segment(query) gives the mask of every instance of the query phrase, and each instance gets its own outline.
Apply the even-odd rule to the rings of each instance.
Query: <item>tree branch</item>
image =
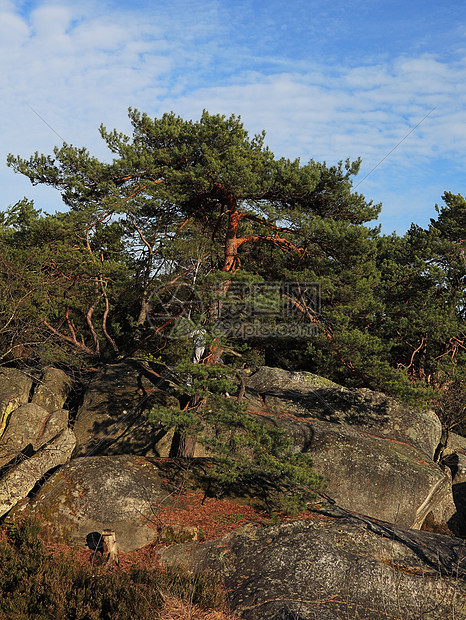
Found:
[[[91,306],[86,314],[86,321],[90,330],[92,338],[93,338],[94,344],[95,353],[98,354],[100,353],[100,345],[99,340],[97,334],[93,325],[92,318],[94,310],[97,304],[101,297]]]
[[[95,356],[96,352],[89,347],[84,344],[77,341],[75,337],[70,337],[63,334],[54,328],[44,319],[42,322],[50,331],[61,339],[65,341],[91,356]]]
[[[118,346],[116,344],[114,340],[109,334],[107,330],[107,320],[109,312],[109,301],[106,292],[105,288],[105,284],[100,275],[100,284],[102,292],[105,302],[105,309],[103,314],[102,323],[102,329],[105,336],[107,340],[111,345],[114,351],[117,353],[119,352]]]

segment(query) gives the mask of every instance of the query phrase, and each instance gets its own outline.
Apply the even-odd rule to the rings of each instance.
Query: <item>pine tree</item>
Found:
[[[86,150],[68,145],[55,149],[53,157],[36,154],[28,160],[10,156],[9,165],[35,183],[45,183],[57,188],[72,212],[81,214],[90,224],[88,236],[116,221],[124,223],[126,247],[130,249],[136,276],[139,312],[135,320],[142,327],[148,317],[149,307],[158,301],[164,303],[160,292],[176,283],[196,284],[210,274],[210,284],[215,278],[224,282],[218,290],[226,292],[231,279],[242,266],[246,274],[256,270],[255,264],[245,264],[259,254],[271,251],[291,261],[311,265],[308,271],[317,280],[326,276],[317,267],[324,262],[335,271],[340,267],[334,253],[346,252],[349,262],[358,243],[357,236],[365,237],[360,225],[377,217],[380,208],[352,190],[352,177],[359,171],[359,161],[331,166],[313,161],[303,165],[299,160],[276,159],[264,143],[265,133],[249,138],[239,118],[204,113],[199,121],[186,121],[170,112],[155,120],[135,110],[129,110],[134,134],[130,137],[101,128],[101,134],[115,157],[112,163],[103,163],[92,157]],[[352,282],[347,282],[347,289],[353,289],[345,304],[355,297]],[[332,327],[327,325],[325,338],[333,340]],[[167,322],[157,326],[157,330],[173,327]]]
[[[377,330],[380,335],[390,346],[389,357],[391,365],[402,369],[412,381],[417,381],[419,385],[441,388],[445,384],[463,375],[466,360],[464,310],[465,274],[463,229],[465,213],[465,203],[461,196],[445,195],[446,206],[437,209],[439,216],[438,220],[432,220],[428,229],[413,225],[403,238],[396,236],[382,237],[379,242],[378,262],[381,273],[379,295],[384,305],[384,310],[379,319]]]

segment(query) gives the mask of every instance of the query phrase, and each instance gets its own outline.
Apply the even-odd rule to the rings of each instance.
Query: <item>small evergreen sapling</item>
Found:
[[[295,452],[291,441],[284,432],[249,413],[239,398],[227,396],[238,391],[238,385],[235,381],[237,371],[220,365],[211,366],[184,362],[178,365],[176,371],[181,381],[187,382],[172,390],[182,404],[181,409],[155,406],[148,415],[151,422],[173,429],[183,438],[193,438],[205,448],[210,456],[210,465],[205,471],[210,492],[218,494],[234,488],[255,489],[263,494],[267,507],[272,511],[278,509],[291,514],[303,509],[315,498],[315,492],[322,487],[322,478],[312,468],[312,460],[309,454]]]

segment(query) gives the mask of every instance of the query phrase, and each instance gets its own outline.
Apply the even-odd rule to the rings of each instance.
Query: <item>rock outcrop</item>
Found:
[[[57,434],[68,426],[68,411],[59,409],[50,413],[38,405],[31,402],[21,405],[11,413],[7,427],[0,439],[0,468],[14,459],[29,446],[35,451],[54,438]]]
[[[406,527],[421,528],[428,517],[430,523],[459,534],[464,530],[463,480],[457,479],[452,493],[452,467],[442,467],[432,460],[441,437],[441,424],[433,412],[410,409],[382,394],[363,389],[348,389],[307,372],[290,372],[277,368],[261,367],[254,372],[246,373],[244,401],[249,412],[264,424],[278,426],[292,439],[294,451],[312,454],[315,469],[326,481],[328,494],[343,508]],[[103,455],[169,456],[172,434],[167,429],[154,427],[145,416],[153,405],[178,406],[178,401],[166,392],[166,379],[141,361],[133,360],[107,366],[96,373],[86,390],[74,424],[76,443],[73,457]],[[67,426],[67,412],[62,408],[71,387],[68,377],[61,370],[47,369],[36,384],[17,370],[0,375],[6,386],[0,398],[7,409],[14,407],[0,442],[0,467],[14,460],[18,454],[36,452]],[[195,457],[213,456],[208,449],[199,442]]]
[[[68,461],[75,446],[75,440],[74,433],[69,429],[65,429],[51,441],[30,457],[25,457],[0,478],[0,517],[8,512],[33,489],[37,482],[50,470]]]
[[[33,499],[20,505],[11,516],[25,515],[37,517],[57,539],[82,546],[88,545],[92,536],[106,529],[114,530],[119,548],[126,552],[136,550],[157,539],[161,531],[167,524],[160,521],[157,513],[173,505],[175,494],[184,488],[199,489],[202,484],[202,470],[204,466],[196,467],[182,461],[178,462],[165,459],[151,459],[128,455],[109,456],[83,457],[75,458],[50,477]]]
[[[6,513],[27,495],[46,473],[69,460],[75,445],[74,433],[68,428],[69,414],[63,407],[71,387],[71,379],[61,370],[50,368],[45,369],[40,378],[36,379],[16,369],[0,369],[0,470],[0,516]]]
[[[17,369],[11,368],[0,368],[0,438],[6,427],[10,414],[21,405],[28,402],[33,383],[32,378]]]
[[[71,390],[72,384],[72,380],[63,370],[51,367],[45,368],[40,379],[35,386],[31,402],[41,407],[50,413],[63,408]]]
[[[114,530],[120,551],[129,552],[151,543],[161,546],[160,559],[167,566],[181,565],[193,571],[213,570],[225,583],[233,610],[244,620],[295,619],[335,620],[348,617],[375,620],[382,618],[424,619],[466,618],[466,545],[461,539],[408,528],[448,525],[457,535],[466,535],[466,439],[450,434],[441,465],[433,461],[441,436],[441,424],[434,414],[406,408],[395,400],[369,390],[344,388],[310,373],[293,373],[265,366],[245,375],[244,402],[249,413],[265,425],[275,425],[291,438],[293,451],[312,454],[315,470],[324,476],[328,487],[303,518],[269,525],[259,512],[258,521],[216,540],[175,544],[196,537],[200,528],[183,520],[210,489],[208,481],[209,458],[182,459],[160,458],[169,456],[171,434],[150,424],[145,414],[153,405],[177,406],[179,402],[167,393],[165,380],[138,361],[108,366],[97,372],[86,391],[75,421],[77,444],[64,407],[71,386],[65,374],[50,368],[36,381],[17,371],[0,370],[0,468],[0,515],[9,511],[8,520],[27,515],[37,517],[58,540],[96,548],[103,530]],[[256,516],[263,500],[262,479],[245,481],[228,490]],[[206,445],[197,455],[213,456]]]
[[[178,401],[160,388],[165,381],[139,364],[133,366],[127,362],[107,366],[95,375],[85,393],[83,402],[78,411],[74,427],[77,440],[77,444],[74,456],[99,455],[132,454],[151,456],[168,456],[171,443],[171,435],[162,428],[157,428],[148,422],[145,412],[157,404],[165,406],[179,406]]]
[[[441,424],[433,412],[419,411],[404,407],[394,399],[366,389],[348,389],[306,372],[290,372],[275,368],[261,367],[247,378],[245,400],[248,410],[264,423],[279,427],[293,440],[294,451],[311,453],[315,469],[327,482],[327,492],[344,508],[406,527],[421,528],[428,514],[438,524],[448,524],[457,529],[456,509],[453,497],[450,472],[433,462],[433,456],[441,436]]]
[[[289,619],[312,620],[339,620],[344,617],[371,620],[392,618],[437,620],[441,618],[466,618],[466,590],[463,579],[466,575],[466,548],[464,543],[446,536],[405,530],[351,516],[325,516],[316,514],[314,519],[300,520],[273,526],[248,525],[215,541],[174,545],[159,552],[164,566],[180,566],[195,571],[202,569],[211,571],[224,581],[232,610],[245,620]]]

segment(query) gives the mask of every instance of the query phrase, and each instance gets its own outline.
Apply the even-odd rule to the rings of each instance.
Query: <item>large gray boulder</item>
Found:
[[[154,427],[147,419],[146,413],[152,406],[179,406],[178,401],[158,387],[163,383],[155,374],[151,374],[140,365],[134,366],[127,363],[122,363],[107,366],[97,373],[86,390],[82,404],[78,411],[74,427],[77,440],[77,444],[74,456],[133,454],[148,456],[169,456],[170,440],[165,429]]]
[[[271,415],[255,412],[256,420],[277,427],[293,440],[293,450],[308,453],[313,457],[313,469],[325,478],[326,492],[344,508],[406,527],[421,528],[428,513],[437,524],[447,524],[456,512],[452,491],[451,475],[437,464],[427,459],[423,453],[403,442],[395,442],[365,433],[360,428],[317,420],[308,421],[291,417],[285,413]],[[452,527],[456,528],[456,522],[452,522]]]
[[[328,380],[308,372],[294,372],[264,366],[259,368],[246,379],[247,388],[245,397],[251,408],[264,408],[271,412],[279,413],[285,410],[301,419],[317,419],[362,429],[367,433],[381,438],[408,444],[432,459],[441,439],[442,429],[440,421],[433,411],[413,409],[384,394],[361,388],[351,389],[340,386]]]
[[[19,370],[12,368],[0,368],[0,438],[5,430],[9,415],[19,406],[28,402],[33,383],[32,378]]]
[[[213,464],[207,459],[182,459],[150,458],[128,455],[81,457],[73,459],[52,475],[30,500],[26,500],[17,506],[7,517],[13,521],[20,516],[30,516],[38,518],[56,540],[69,542],[81,546],[87,546],[93,533],[97,536],[105,529],[115,530],[118,547],[125,552],[136,550],[154,541],[173,539],[192,540],[195,528],[192,524],[186,524],[186,513],[192,507],[194,518],[199,505],[209,490],[208,468]],[[228,507],[234,501],[242,506],[248,503],[246,498],[249,487],[236,488],[237,494],[229,497]],[[255,499],[249,498],[256,505]],[[190,503],[195,496],[194,504]]]
[[[433,462],[433,456],[441,435],[441,424],[433,413],[413,410],[382,394],[360,389],[350,390],[306,372],[290,372],[275,368],[261,367],[246,379],[245,403],[250,413],[265,424],[279,427],[292,439],[294,451],[312,454],[315,470],[325,478],[329,495],[345,508],[406,527],[421,528],[428,514],[435,523],[445,526],[449,523],[458,534],[458,522],[449,473]]]
[[[36,516],[54,535],[56,539],[86,546],[92,533],[100,533],[105,529],[115,530],[118,547],[125,552],[134,551],[158,538],[161,523],[157,515],[161,507],[169,507],[173,501],[173,488],[167,487],[167,470],[146,458],[128,455],[116,455],[75,458],[50,477],[30,504],[23,505],[18,513]]]
[[[338,620],[345,618],[376,620],[383,618],[413,620],[466,619],[466,549],[464,543],[449,537],[394,528],[349,516],[329,513],[326,517],[295,521],[273,526],[248,525],[215,541],[174,545],[161,550],[160,557],[165,566],[180,566],[191,571],[210,570],[224,582],[232,610],[244,620]]]

